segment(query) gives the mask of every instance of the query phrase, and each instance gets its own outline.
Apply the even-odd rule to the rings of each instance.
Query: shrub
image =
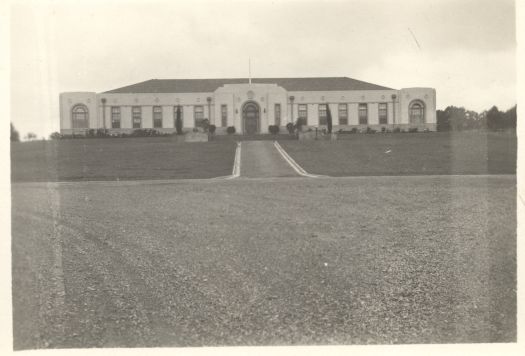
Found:
[[[228,134],[233,134],[237,131],[236,130],[234,126],[230,126],[226,128],[228,129],[226,130]]]
[[[287,123],[286,128],[289,133],[289,134],[293,134],[294,132],[294,125],[291,123]]]
[[[209,125],[209,121],[208,119],[204,119],[202,122],[202,127],[204,131],[204,132],[208,132],[210,124]]]
[[[195,127],[191,130],[195,133],[199,132],[199,128],[197,127]]]
[[[387,132],[387,131],[386,127],[381,127],[381,132],[383,133]]]
[[[377,132],[378,131],[369,127],[366,128],[366,133],[369,134],[373,134]]]
[[[97,129],[96,134],[95,132],[96,137],[107,137],[109,136],[107,130],[103,129]]]
[[[182,108],[179,106],[177,107],[175,125],[177,135],[182,135],[183,133],[183,121],[181,116],[182,112]]]
[[[416,127],[412,127],[414,128],[409,128],[408,132],[411,133],[418,132],[418,128]]]
[[[216,125],[215,125],[211,124],[213,125],[209,125],[208,129],[211,134],[214,134],[216,130]]]
[[[302,117],[301,117],[296,120],[295,128],[299,131],[301,131],[302,127],[306,125],[306,119]]]
[[[355,134],[359,131],[358,130],[356,127],[353,127],[350,131],[350,133]]]
[[[399,127],[395,127],[393,130],[394,133],[400,133],[401,132],[401,128]]]
[[[54,133],[50,134],[50,139],[55,140],[61,139],[62,137],[62,135],[58,132],[52,132]]]
[[[270,125],[268,129],[270,133],[274,134],[274,135],[278,134],[280,129],[279,126],[275,125]]]
[[[136,137],[148,137],[157,136],[161,136],[163,135],[159,132],[153,129],[135,129],[131,135],[131,136]],[[117,134],[113,134],[110,136],[118,136]]]

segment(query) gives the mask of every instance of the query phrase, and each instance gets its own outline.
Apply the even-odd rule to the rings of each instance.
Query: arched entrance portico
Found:
[[[260,132],[260,108],[258,104],[254,101],[248,101],[243,105],[242,109],[242,113],[243,133],[248,135],[252,134],[256,134]]]

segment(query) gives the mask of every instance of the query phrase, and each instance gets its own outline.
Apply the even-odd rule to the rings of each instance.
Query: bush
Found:
[[[228,134],[233,134],[237,131],[236,130],[234,126],[230,126],[226,128],[228,129],[226,130]]]
[[[54,133],[50,134],[50,139],[55,140],[61,139],[62,137],[62,135],[58,132],[52,132]]]
[[[102,129],[97,129],[95,135],[97,137],[108,137],[109,135],[107,131],[108,130]]]
[[[163,135],[159,132],[153,129],[135,129],[131,135],[131,136],[136,137],[148,137],[157,136],[161,136]]]
[[[395,127],[393,130],[394,133],[400,133],[401,132],[401,128],[399,127]]]
[[[289,133],[289,134],[293,134],[294,132],[294,125],[291,123],[287,123],[286,128]]]
[[[416,127],[412,127],[414,128],[409,128],[408,132],[411,133],[418,132],[418,128]]]
[[[355,134],[359,131],[358,130],[356,127],[353,127],[350,131],[350,133]]]
[[[204,131],[204,132],[208,132],[210,124],[209,125],[209,121],[208,119],[204,119],[201,124]]]
[[[378,131],[369,127],[367,127],[366,132],[368,134],[373,134],[377,132]]]
[[[275,135],[278,134],[280,129],[279,126],[275,125],[270,125],[268,129],[269,129],[269,132]]]
[[[209,125],[208,129],[210,134],[214,134],[216,130],[216,125],[212,125],[214,124],[210,125]]]
[[[295,128],[299,131],[301,131],[303,126],[305,126],[307,123],[305,118],[301,117],[296,120]]]
[[[387,131],[386,127],[381,127],[381,132],[383,133],[387,132]]]

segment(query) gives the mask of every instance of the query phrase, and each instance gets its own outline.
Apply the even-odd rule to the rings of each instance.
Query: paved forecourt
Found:
[[[241,145],[242,149],[241,160],[241,167],[240,171],[241,177],[252,178],[290,177],[295,177],[299,176],[289,163],[288,164],[278,151],[272,141],[244,141]]]

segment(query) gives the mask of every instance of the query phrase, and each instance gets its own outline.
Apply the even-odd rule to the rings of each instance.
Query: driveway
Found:
[[[241,160],[241,176],[251,178],[287,177],[295,177],[299,176],[292,168],[282,157],[275,147],[272,141],[246,141],[242,143]]]

